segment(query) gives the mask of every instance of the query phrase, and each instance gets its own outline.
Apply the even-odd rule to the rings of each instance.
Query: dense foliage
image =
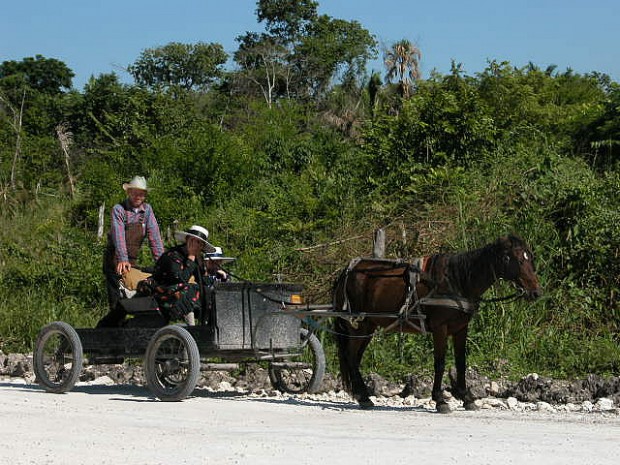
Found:
[[[224,70],[225,55],[220,44],[172,44],[143,52],[130,67],[137,84],[122,84],[114,73],[92,77],[82,91],[70,88],[73,74],[62,62],[40,56],[0,64],[0,351],[30,350],[39,327],[55,319],[78,326],[92,325],[105,311],[101,265],[103,243],[97,236],[99,210],[122,199],[121,184],[137,173],[146,176],[154,190],[148,195],[170,246],[173,229],[201,223],[209,228],[213,242],[239,258],[232,269],[235,275],[251,280],[303,282],[310,302],[328,303],[331,281],[350,258],[371,253],[373,230],[382,226],[388,234],[387,256],[408,259],[435,251],[473,249],[511,231],[521,235],[533,248],[546,297],[534,303],[485,304],[470,333],[471,362],[490,372],[516,376],[530,371],[567,376],[620,371],[620,310],[619,306],[620,252],[620,86],[607,76],[491,62],[485,70],[470,76],[455,62],[450,73],[421,80],[417,69],[421,52],[405,39],[386,52],[386,74],[400,82],[383,84],[379,75],[366,76],[365,64],[375,54],[375,38],[359,24],[319,15],[314,1],[258,1],[257,18],[266,24],[266,32],[241,35],[233,69]],[[432,369],[431,344],[427,338],[383,335],[371,345],[365,368],[396,376]],[[501,285],[488,294],[502,295],[511,291]],[[320,334],[331,351],[329,331]]]

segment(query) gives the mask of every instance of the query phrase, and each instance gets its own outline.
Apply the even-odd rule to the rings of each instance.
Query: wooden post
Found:
[[[385,254],[385,233],[384,229],[380,228],[375,231],[373,247],[373,258],[384,258]]]
[[[98,224],[97,237],[100,241],[103,237],[104,225],[105,203],[105,202],[99,207]]]

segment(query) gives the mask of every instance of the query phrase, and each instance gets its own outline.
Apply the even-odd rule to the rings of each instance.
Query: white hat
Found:
[[[207,229],[197,225],[193,225],[187,232],[181,231],[175,232],[174,236],[176,240],[181,241],[185,241],[187,236],[193,237],[199,239],[205,244],[204,251],[208,253],[212,253],[217,249],[207,241],[209,234]]]
[[[214,247],[214,252],[205,254],[205,259],[210,260],[217,260],[223,262],[232,261],[237,259],[233,257],[228,257],[224,256],[223,252],[221,247]]]
[[[148,191],[146,180],[144,177],[140,176],[136,176],[128,183],[124,183],[122,186],[125,191],[129,189],[137,189],[145,191]]]

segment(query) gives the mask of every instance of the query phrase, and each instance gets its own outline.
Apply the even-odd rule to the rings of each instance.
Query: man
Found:
[[[195,325],[195,314],[199,314],[202,308],[201,303],[201,285],[204,272],[202,253],[215,253],[215,249],[208,241],[208,230],[195,224],[186,232],[175,232],[175,239],[185,242],[165,252],[156,263],[153,278],[156,284],[154,291],[154,295],[159,305],[160,310],[167,319],[171,320],[184,319],[189,326]]]
[[[158,260],[164,252],[163,244],[158,224],[151,206],[145,201],[148,190],[145,178],[141,176],[136,176],[128,183],[121,185],[127,194],[126,200],[112,208],[111,217],[111,226],[108,236],[108,241],[104,256],[103,270],[106,280],[106,287],[110,312],[99,322],[98,327],[105,326],[118,326],[124,317],[124,312],[116,308],[120,297],[119,282],[124,274],[130,271],[136,264],[144,239],[147,238],[154,260]]]

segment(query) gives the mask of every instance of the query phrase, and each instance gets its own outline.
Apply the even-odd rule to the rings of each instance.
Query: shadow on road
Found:
[[[319,408],[323,410],[346,411],[364,411],[358,404],[353,402],[321,400],[307,398],[285,397],[255,397],[248,392],[226,391],[213,391],[197,388],[187,399],[200,398],[218,400],[226,400],[261,403],[279,405],[289,405],[299,407]],[[47,393],[39,384],[19,384],[8,382],[0,382],[0,389],[8,389],[32,392],[39,392],[46,395],[66,395],[77,392],[92,395],[103,395],[108,396],[121,395],[130,397],[110,397],[110,400],[128,402],[160,402],[160,400],[153,396],[146,386],[124,384],[106,385],[76,385],[70,392],[62,394]],[[392,412],[412,412],[433,414],[435,412],[421,406],[374,406],[371,411]]]
[[[156,401],[147,388],[143,386],[131,385],[78,385],[72,388],[70,392],[59,394],[49,393],[43,388],[37,384],[19,384],[7,382],[0,382],[0,389],[4,388],[18,390],[33,392],[38,392],[49,395],[64,395],[77,392],[85,393],[93,395],[104,395],[108,396],[116,394],[142,398],[140,401]],[[131,401],[135,399],[113,398],[111,400]]]
[[[319,408],[324,410],[349,411],[365,411],[357,403],[350,401],[339,401],[315,399],[304,397],[263,397],[253,396],[247,392],[225,391],[211,391],[203,389],[197,389],[193,392],[191,397],[198,398],[221,399],[230,399],[238,401],[261,403],[280,405],[288,405],[304,407]],[[370,410],[374,411],[399,412],[413,411],[414,412],[435,414],[435,410],[430,410],[422,406],[391,406],[377,405]]]

